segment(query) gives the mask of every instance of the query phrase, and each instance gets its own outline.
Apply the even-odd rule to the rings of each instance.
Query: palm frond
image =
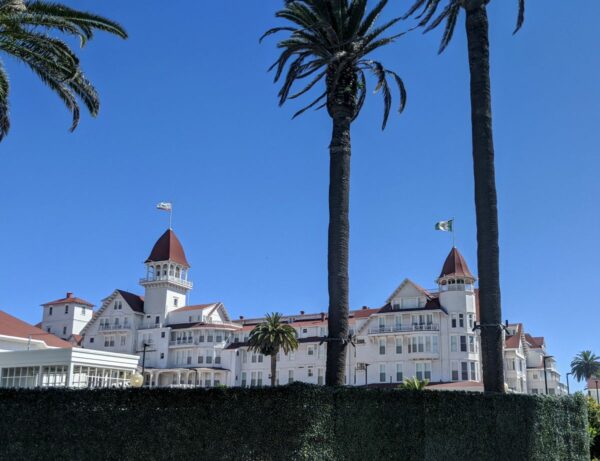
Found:
[[[10,128],[9,107],[9,81],[8,76],[6,72],[2,63],[0,63],[0,141],[6,136]]]

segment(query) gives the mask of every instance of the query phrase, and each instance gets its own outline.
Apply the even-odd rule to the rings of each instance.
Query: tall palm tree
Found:
[[[469,59],[472,133],[477,232],[477,255],[479,278],[479,297],[481,314],[483,375],[484,389],[490,392],[505,393],[504,384],[502,322],[499,271],[498,218],[495,176],[491,97],[487,4],[491,0],[445,0],[445,8],[436,15],[443,0],[416,0],[404,18],[417,14],[420,26],[425,27],[425,33],[446,22],[439,51],[441,53],[449,43],[453,35],[459,14],[463,9],[466,14],[466,29]],[[518,0],[518,17],[515,32],[523,25],[525,0]]]
[[[249,335],[248,344],[249,350],[257,352],[270,357],[271,361],[271,386],[275,386],[276,380],[276,369],[277,355],[281,350],[286,354],[298,348],[297,334],[295,329],[282,321],[282,314],[278,313],[266,314],[266,320],[254,328]]]
[[[397,74],[387,69],[379,62],[368,58],[372,52],[391,43],[402,34],[381,37],[401,19],[396,18],[376,27],[376,20],[387,4],[387,0],[378,1],[373,9],[367,12],[367,0],[287,0],[283,9],[275,16],[286,20],[292,25],[270,29],[263,37],[279,32],[289,33],[288,37],[277,44],[282,54],[269,70],[275,70],[275,82],[284,81],[278,95],[280,105],[304,95],[320,85],[319,95],[293,116],[296,117],[311,108],[326,108],[332,121],[332,134],[329,148],[330,158],[328,255],[328,282],[329,304],[326,377],[326,385],[342,385],[344,381],[344,368],[348,338],[348,267],[350,166],[351,144],[350,138],[351,124],[359,114],[367,93],[366,72],[371,72],[377,81],[375,91],[381,91],[384,100],[383,127],[385,128],[393,100],[388,77],[398,86],[400,93],[399,112],[403,110],[406,98],[403,82]],[[292,92],[293,84],[301,84],[301,89]]]
[[[85,77],[80,67],[78,58],[66,43],[49,33],[54,31],[78,37],[82,46],[93,37],[95,30],[105,31],[123,38],[127,37],[125,30],[118,24],[100,16],[76,10],[60,4],[41,1],[7,0],[0,0],[0,51],[24,63],[53,91],[57,94],[72,114],[71,132],[77,127],[80,115],[79,100],[86,106],[92,116],[96,116],[99,109],[99,100],[95,89]],[[9,79],[3,63],[0,60],[0,142],[10,129],[9,110]]]
[[[571,364],[571,371],[573,375],[577,380],[577,381],[588,380],[594,376],[600,377],[600,357],[589,351],[583,351],[576,355]]]

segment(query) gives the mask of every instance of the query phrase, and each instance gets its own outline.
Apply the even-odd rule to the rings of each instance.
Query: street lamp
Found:
[[[571,372],[569,372],[566,374],[567,384],[568,395],[570,395],[569,377],[569,375],[570,375],[574,374]]]
[[[548,395],[547,373],[546,360],[550,358],[553,358],[553,356],[543,356],[543,365],[544,371],[545,389],[545,394]]]
[[[364,363],[365,373],[365,387],[367,387],[368,383],[368,366],[370,366],[370,364],[366,363]],[[598,381],[596,381],[596,389],[598,393]]]

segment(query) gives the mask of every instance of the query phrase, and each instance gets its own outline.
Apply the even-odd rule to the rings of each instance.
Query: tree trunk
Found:
[[[328,332],[326,374],[326,386],[344,385],[346,350],[346,341],[348,334],[349,291],[348,263],[349,241],[349,208],[350,162],[351,147],[350,140],[350,127],[353,113],[349,110],[341,110],[338,105],[338,110],[332,113],[333,129],[330,151],[329,219],[328,240],[328,288],[329,296],[328,319]]]
[[[276,384],[276,361],[277,353],[273,354],[272,353],[270,357],[271,361],[271,387],[274,387]]]
[[[477,232],[477,255],[479,282],[480,321],[483,326],[481,332],[483,379],[485,392],[505,392],[503,362],[503,334],[499,326],[502,322],[499,270],[498,218],[495,179],[489,59],[488,22],[486,9],[483,5],[466,11],[466,26],[469,56],[473,154]]]

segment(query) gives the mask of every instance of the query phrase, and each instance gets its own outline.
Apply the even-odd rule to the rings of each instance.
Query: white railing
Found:
[[[140,325],[138,328],[138,330],[142,330],[151,329],[162,328],[164,324],[160,323],[147,323]]]
[[[183,286],[185,288],[191,289],[193,286],[193,282],[186,280],[174,276],[169,275],[165,276],[152,277],[140,278],[139,283],[143,285],[148,283],[160,281],[166,282],[173,283]]]
[[[383,334],[388,333],[409,332],[432,331],[439,331],[440,329],[439,324],[424,324],[402,325],[397,325],[390,327],[377,327],[369,329],[369,334]]]
[[[169,341],[169,345],[189,345],[194,344],[193,338],[182,338],[178,339]]]
[[[121,330],[129,330],[132,328],[130,324],[116,324],[112,323],[114,324],[100,324],[99,326],[99,330],[103,331],[107,331],[112,330],[110,331]]]

